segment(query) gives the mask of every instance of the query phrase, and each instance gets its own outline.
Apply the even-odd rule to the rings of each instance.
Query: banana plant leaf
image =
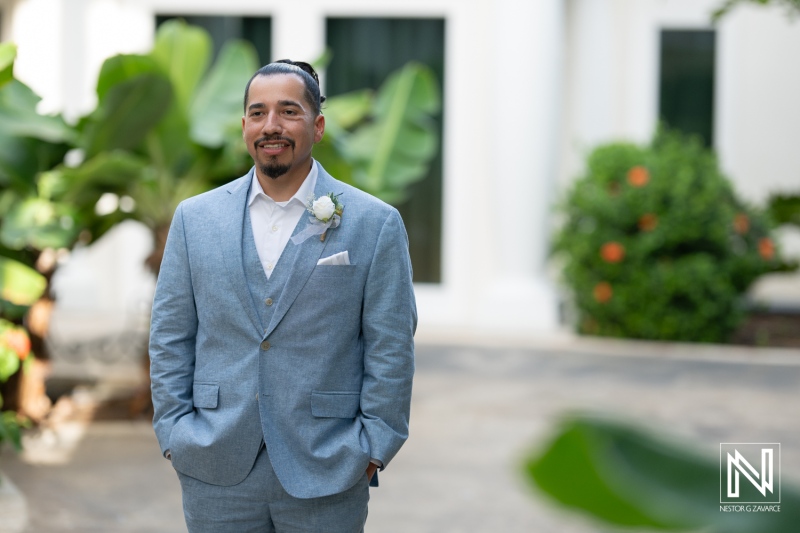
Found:
[[[221,50],[219,56],[193,98],[189,115],[191,138],[197,143],[210,148],[219,148],[227,141],[232,139],[240,144],[241,118],[243,114],[243,94],[246,83],[258,67],[257,53],[250,43],[243,41],[228,41]]]
[[[323,113],[325,117],[325,133],[321,141],[314,146],[314,158],[320,162],[327,171],[345,183],[356,185],[353,180],[353,164],[345,155],[347,148],[347,141],[350,135],[349,130],[355,128],[367,119],[374,104],[374,95],[372,90],[365,89],[347,93],[329,98],[323,106]]]
[[[135,212],[124,212],[119,209],[111,213],[98,215],[95,210],[96,203],[104,193],[111,193],[121,197],[130,194],[131,184],[143,179],[147,172],[146,162],[140,157],[123,151],[113,151],[101,153],[77,167],[61,167],[50,174],[54,182],[51,186],[54,196],[64,203],[75,206],[76,225],[89,230],[93,240],[100,238],[105,232],[124,220],[137,217]]]
[[[46,287],[46,281],[44,277],[33,269],[15,260],[0,256],[0,299],[5,300],[17,306],[30,306],[42,295]]]
[[[559,432],[543,452],[533,453],[526,461],[525,472],[532,483],[551,498],[570,509],[590,516],[607,525],[665,531],[698,531],[721,533],[787,533],[796,531],[800,518],[800,491],[784,482],[781,492],[781,513],[729,513],[720,511],[720,481],[719,460],[716,455],[703,453],[691,447],[637,426],[607,417],[581,414],[569,417],[562,423]]]
[[[433,74],[427,67],[411,62],[391,76],[380,89],[370,115],[370,121],[360,126],[343,141],[345,158],[354,163],[353,180],[356,185],[390,202],[397,202],[405,198],[408,186],[424,177],[430,161],[438,149],[438,138],[432,118],[440,109],[439,89]]]
[[[326,135],[333,130],[334,136],[342,130],[348,130],[356,126],[367,118],[371,111],[374,104],[374,96],[373,91],[367,89],[347,93],[327,99],[323,107],[324,113],[326,120]]]
[[[354,186],[356,185],[353,180],[353,165],[342,155],[344,150],[340,138],[336,137],[328,128],[326,122],[326,129],[325,134],[320,142],[314,145],[313,156],[328,172],[339,180]]]
[[[156,41],[151,55],[169,77],[175,96],[176,102],[184,115],[188,113],[191,107],[192,100],[199,83],[206,71],[210,62],[212,45],[210,36],[206,31],[200,28],[188,25],[183,20],[174,19],[166,22],[160,26],[156,36]]]
[[[11,43],[0,43],[0,87],[11,81],[13,78],[13,66],[17,50],[15,45]]]
[[[9,136],[0,133],[0,188],[10,188],[20,193],[37,194],[37,185],[35,180],[37,173],[48,169],[62,162],[65,154],[70,149],[68,144],[56,144],[32,138]]]
[[[162,118],[168,110],[172,97],[172,88],[168,79],[161,74],[145,73],[110,87],[85,126],[83,143],[87,159],[103,151],[119,149],[132,149],[138,146],[149,132]]]
[[[133,218],[156,230],[169,222],[178,203],[189,196],[203,192],[215,186],[217,179],[227,181],[242,174],[249,165],[249,156],[241,141],[240,124],[243,87],[257,67],[256,55],[251,45],[237,41],[228,43],[211,69],[207,71],[211,52],[210,37],[203,29],[186,25],[184,21],[169,21],[159,28],[153,50],[146,55],[119,55],[104,62],[97,85],[98,109],[79,124],[87,157],[77,168],[58,168],[70,190],[63,198],[81,206],[77,213],[80,221],[96,237],[124,218]],[[132,198],[135,207],[124,213],[120,211],[95,216],[91,208],[104,192]]]
[[[117,85],[135,78],[140,75],[147,74],[165,74],[156,60],[147,55],[125,54],[120,54],[107,59],[101,67],[96,88],[96,93],[98,97],[98,101],[103,101],[107,96],[109,91]]]
[[[36,110],[36,106],[41,99],[28,87],[17,80],[12,80],[0,88],[0,135],[6,136],[25,137],[35,138],[54,143],[75,141],[75,132],[58,116],[40,115]]]
[[[40,250],[47,248],[70,248],[76,237],[76,228],[74,222],[74,214],[70,208],[64,204],[59,204],[43,198],[29,197],[16,202],[3,217],[3,223],[0,229],[0,240],[4,246],[14,249],[21,249],[25,247],[30,247]]]

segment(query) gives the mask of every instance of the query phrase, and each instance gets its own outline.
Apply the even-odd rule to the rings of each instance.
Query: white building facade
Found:
[[[742,196],[757,204],[774,192],[800,192],[800,61],[800,21],[793,22],[779,9],[740,8],[714,28],[709,14],[722,0],[323,0],[280,2],[269,0],[0,0],[2,38],[19,44],[15,74],[43,97],[42,111],[62,111],[72,119],[94,108],[94,84],[102,61],[115,53],[147,52],[153,41],[157,14],[270,16],[272,58],[314,59],[326,49],[326,20],[336,17],[429,18],[444,20],[444,96],[442,162],[441,270],[439,283],[417,283],[420,338],[485,335],[539,336],[561,331],[557,274],[548,264],[549,239],[554,227],[553,205],[569,181],[581,173],[584,156],[596,144],[622,139],[647,142],[659,121],[659,48],[662,31],[672,29],[715,29],[714,144],[723,167]],[[139,228],[129,226],[105,238],[118,240],[99,251],[84,250],[64,267],[60,280],[62,309],[115,316],[150,294],[152,283],[143,272],[114,267],[120,255],[144,258],[149,242]],[[781,276],[762,283],[756,294],[773,302],[800,307],[800,282],[796,276]],[[785,231],[784,245],[798,256],[797,236]]]

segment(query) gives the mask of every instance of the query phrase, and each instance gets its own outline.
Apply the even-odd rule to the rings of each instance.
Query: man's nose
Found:
[[[267,134],[282,133],[282,125],[279,119],[279,115],[274,112],[269,112],[263,122],[262,127],[262,132]]]

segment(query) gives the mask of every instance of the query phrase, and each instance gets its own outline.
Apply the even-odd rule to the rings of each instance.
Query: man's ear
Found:
[[[242,136],[244,140],[245,134],[245,116],[242,116]]]
[[[315,122],[314,124],[315,130],[314,143],[320,142],[324,134],[325,126],[325,117],[321,114],[315,118]]]

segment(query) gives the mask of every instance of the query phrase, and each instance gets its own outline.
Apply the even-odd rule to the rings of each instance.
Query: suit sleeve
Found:
[[[149,349],[152,399],[154,406],[154,428],[163,454],[168,450],[171,431],[180,418],[193,410],[192,391],[195,360],[195,344],[198,322],[194,299],[182,211],[183,206],[179,206],[173,218],[167,240],[156,288],[152,312]]]
[[[362,313],[362,331],[364,346],[364,375],[361,396],[362,423],[369,443],[371,457],[381,462],[384,469],[407,439],[414,363],[414,335],[417,323],[417,317],[407,236],[399,213],[393,209],[381,229],[366,280]]]

